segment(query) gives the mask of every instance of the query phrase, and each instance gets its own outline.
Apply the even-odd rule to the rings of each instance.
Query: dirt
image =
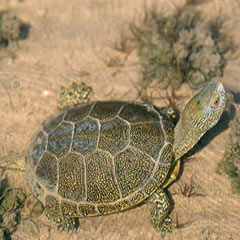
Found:
[[[145,1],[141,0],[99,0],[71,1],[71,5],[65,0],[44,0],[40,1],[28,0],[0,0],[0,10],[12,10],[22,21],[31,25],[28,38],[17,43],[0,55],[0,159],[23,159],[32,137],[46,117],[53,113],[57,107],[57,97],[62,86],[67,86],[72,82],[84,82],[93,88],[93,100],[136,100],[138,95],[135,87],[137,83],[138,73],[137,57],[133,52],[124,63],[124,66],[107,64],[114,58],[124,61],[124,56],[109,47],[119,36],[119,31],[134,19],[138,18],[141,13]],[[229,113],[204,137],[192,159],[185,163],[183,172],[179,180],[170,187],[169,191],[173,193],[174,207],[172,214],[173,219],[178,221],[178,226],[171,235],[165,236],[164,240],[221,240],[240,239],[240,197],[231,193],[231,181],[225,176],[221,176],[216,173],[216,168],[223,155],[229,132],[228,124],[235,115]],[[43,215],[37,218],[26,218],[21,221],[15,233],[11,236],[13,240],[54,239],[88,240],[129,239],[164,239],[151,225],[149,219],[149,205],[146,204],[133,210],[109,216],[81,219],[79,228],[77,232],[58,231],[55,225]],[[197,9],[202,11],[206,18],[213,18],[218,14],[225,18],[224,29],[233,39],[236,45],[240,45],[240,33],[238,29],[240,21],[240,1],[232,0],[197,1],[191,1]],[[240,82],[238,78],[240,74],[240,63],[239,52],[237,48],[231,56],[221,81],[236,93],[240,92]],[[10,183],[13,187],[19,187],[29,193],[25,173],[20,171],[7,171]],[[179,185],[189,183],[193,177],[198,187],[197,191],[202,193],[190,196],[185,196],[179,192]],[[166,12],[170,12],[185,2],[181,0],[169,1],[160,0],[158,6]],[[184,85],[177,94],[185,96],[179,100],[180,109],[194,92]],[[163,105],[164,101],[158,97],[154,103],[158,105]],[[239,105],[235,104],[236,110]]]

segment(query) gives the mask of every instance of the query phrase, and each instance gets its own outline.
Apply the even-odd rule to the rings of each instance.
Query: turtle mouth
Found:
[[[216,91],[218,92],[221,97],[222,101],[221,101],[224,106],[224,110],[226,109],[232,104],[233,100],[233,94],[230,89],[226,88],[222,83],[218,83],[216,87]]]
[[[224,110],[230,109],[229,108],[233,102],[233,98],[234,99],[232,91],[226,87],[221,83],[218,83],[218,85],[216,91],[219,92],[220,95],[222,99],[222,104],[224,104]]]
[[[222,105],[226,105],[227,99],[227,94],[226,90],[221,82],[220,84],[219,82],[218,86],[217,91],[221,97],[220,99],[222,99],[221,104]]]

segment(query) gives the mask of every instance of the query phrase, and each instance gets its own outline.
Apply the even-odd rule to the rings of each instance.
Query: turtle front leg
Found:
[[[151,222],[155,228],[163,234],[168,233],[169,233],[172,231],[171,226],[172,219],[168,216],[170,212],[171,207],[170,205],[170,201],[167,195],[164,191],[164,190],[161,189],[159,190],[151,196],[150,201],[152,207],[150,212],[151,216]]]
[[[168,180],[162,187],[164,189],[170,185],[170,184],[176,180],[180,172],[181,165],[181,161],[179,160],[178,159],[171,174]]]
[[[63,214],[60,209],[58,201],[53,197],[49,197],[49,195],[46,200],[45,213],[49,220],[50,220],[57,224],[58,228],[59,229],[63,229],[72,230],[77,228],[79,224],[78,219],[78,218],[67,215],[63,215]]]

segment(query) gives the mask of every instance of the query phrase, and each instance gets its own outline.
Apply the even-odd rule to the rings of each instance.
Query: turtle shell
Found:
[[[151,105],[125,102],[96,102],[78,106],[62,112],[56,117],[52,117],[45,122],[42,128],[34,138],[26,161],[27,165],[28,181],[33,194],[46,206],[51,202],[57,202],[63,214],[81,217],[108,214],[128,209],[137,205],[150,196],[166,179],[172,163],[173,124],[164,111]]]

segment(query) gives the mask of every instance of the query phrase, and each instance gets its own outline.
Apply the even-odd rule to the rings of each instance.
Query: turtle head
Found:
[[[173,147],[176,161],[178,159],[191,149],[207,131],[213,127],[219,120],[224,110],[226,104],[230,97],[228,91],[224,87],[222,83],[214,83],[216,82],[208,84],[195,95],[187,104],[181,115],[174,132],[174,147]]]

